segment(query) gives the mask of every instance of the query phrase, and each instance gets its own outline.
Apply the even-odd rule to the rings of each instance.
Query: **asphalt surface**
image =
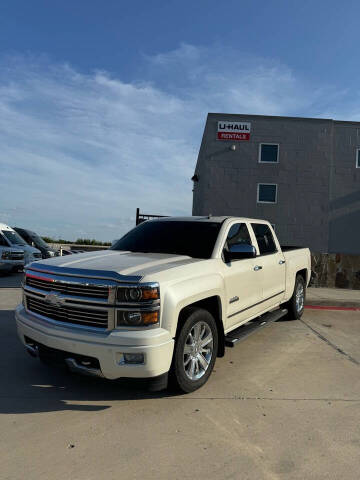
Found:
[[[72,375],[45,367],[25,353],[16,335],[13,310],[20,298],[19,276],[0,278],[0,342],[1,347],[0,430],[0,479],[54,480],[151,479],[188,479],[192,478],[256,480],[269,479],[329,480],[334,479],[358,480],[360,451],[360,312],[306,310],[301,321],[279,321],[251,336],[233,349],[228,349],[224,358],[217,360],[214,373],[204,387],[193,394],[176,396],[166,393],[150,394],[143,388],[121,382],[111,382]]]

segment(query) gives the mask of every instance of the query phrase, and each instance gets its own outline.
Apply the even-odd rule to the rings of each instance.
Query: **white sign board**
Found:
[[[250,139],[251,123],[249,122],[239,122],[223,121],[219,121],[217,131],[217,139],[220,140],[243,141],[247,141]]]

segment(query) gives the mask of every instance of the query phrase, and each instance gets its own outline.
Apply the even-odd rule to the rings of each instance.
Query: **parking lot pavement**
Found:
[[[301,480],[358,479],[360,444],[359,418],[360,408],[360,312],[307,310],[301,321],[280,321],[253,335],[233,349],[228,349],[225,357],[217,360],[213,375],[204,387],[191,395],[150,394],[139,387],[121,382],[110,382],[72,375],[46,368],[26,354],[16,336],[13,309],[21,296],[17,288],[0,288],[0,364],[1,368],[0,421],[1,479],[54,480],[94,480],[122,478],[169,479],[207,478],[212,479],[297,479]]]
[[[0,275],[0,291],[3,289],[9,289],[18,288],[21,286],[21,282],[24,274],[22,273],[11,273],[13,274]]]

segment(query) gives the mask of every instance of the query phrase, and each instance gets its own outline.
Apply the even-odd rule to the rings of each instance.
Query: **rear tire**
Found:
[[[305,300],[306,296],[306,287],[304,279],[302,275],[297,275],[296,277],[293,295],[289,301],[284,305],[288,310],[288,314],[287,316],[289,320],[295,320],[300,319],[304,311]]]
[[[189,308],[186,318],[176,339],[172,364],[170,372],[169,381],[170,386],[177,390],[188,393],[196,390],[206,383],[213,369],[216,359],[218,348],[218,333],[216,323],[212,315],[206,310],[198,308]]]

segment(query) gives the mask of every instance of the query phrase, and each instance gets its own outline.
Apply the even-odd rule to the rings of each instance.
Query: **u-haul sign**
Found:
[[[218,124],[217,135],[217,139],[220,140],[243,141],[248,141],[250,138],[251,123],[247,122],[239,122],[219,121]]]

